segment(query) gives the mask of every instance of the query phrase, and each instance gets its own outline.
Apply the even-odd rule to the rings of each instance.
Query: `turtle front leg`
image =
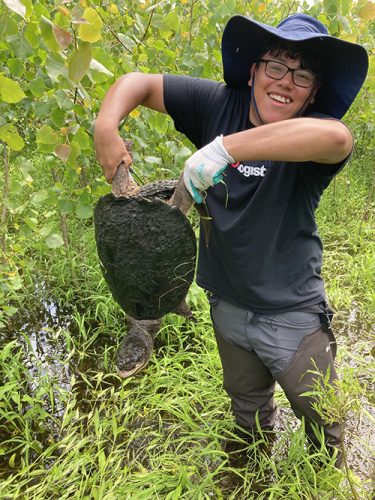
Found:
[[[153,349],[155,337],[161,326],[161,319],[151,320],[137,320],[127,315],[127,322],[129,329],[127,334],[124,340],[121,344],[117,352],[117,358],[116,362],[118,374],[123,378],[127,378],[141,371],[149,362]]]
[[[189,306],[187,305],[186,300],[187,299],[183,299],[181,303],[176,308],[173,312],[186,318],[186,319],[195,321],[195,318]]]

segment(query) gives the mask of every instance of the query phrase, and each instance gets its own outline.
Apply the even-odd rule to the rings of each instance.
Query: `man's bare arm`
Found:
[[[223,144],[230,155],[237,161],[252,160],[297,161],[313,161],[321,163],[334,164],[344,160],[351,152],[353,145],[353,138],[348,128],[342,123],[336,120],[300,117],[277,122],[253,128],[249,130],[223,137]]]
[[[139,105],[142,105],[161,112],[166,113],[163,96],[163,76],[156,74],[130,73],[118,79],[114,85],[110,88],[105,97],[95,123],[95,129],[94,138],[96,153],[99,162],[102,166],[107,180],[111,182],[118,166],[123,161],[128,167],[132,161],[118,132],[119,126],[122,120],[134,109]]]

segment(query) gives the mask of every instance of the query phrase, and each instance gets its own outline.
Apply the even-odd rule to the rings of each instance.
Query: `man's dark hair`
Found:
[[[301,68],[308,69],[312,71],[321,78],[324,68],[324,59],[322,50],[316,40],[312,43],[311,41],[295,42],[284,41],[273,37],[268,37],[260,47],[260,60],[266,53],[270,53],[273,57],[277,57],[282,54],[291,59],[295,59],[301,56]]]

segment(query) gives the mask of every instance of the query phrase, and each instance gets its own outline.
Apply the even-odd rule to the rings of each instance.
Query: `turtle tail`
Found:
[[[118,374],[123,378],[127,378],[141,371],[148,363],[152,354],[155,336],[160,328],[161,323],[161,319],[151,320],[138,320],[131,317],[127,316],[128,333],[118,349],[116,362]]]

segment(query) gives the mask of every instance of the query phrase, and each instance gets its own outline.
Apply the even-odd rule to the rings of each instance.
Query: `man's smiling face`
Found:
[[[315,85],[308,88],[300,87],[294,84],[292,74],[289,70],[282,79],[278,80],[273,79],[266,75],[265,70],[265,63],[261,61],[258,65],[254,63],[251,68],[251,75],[248,83],[251,87],[254,83],[254,95],[260,119],[256,112],[253,100],[250,109],[250,121],[256,126],[296,117],[307,102],[312,104],[317,88]],[[301,57],[290,59],[281,53],[276,57],[272,56],[269,51],[260,59],[278,61],[286,65],[292,69],[297,69],[301,67]]]

